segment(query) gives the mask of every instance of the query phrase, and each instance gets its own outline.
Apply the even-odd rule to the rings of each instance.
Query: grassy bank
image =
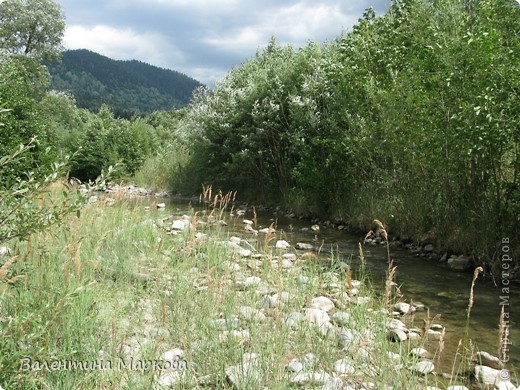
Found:
[[[86,207],[79,218],[71,217],[64,225],[46,233],[34,234],[27,243],[10,243],[13,257],[2,259],[1,328],[0,384],[7,389],[63,389],[240,388],[342,388],[370,388],[421,389],[438,384],[440,376],[419,374],[419,358],[410,354],[412,349],[426,344],[427,324],[414,342],[393,342],[388,338],[389,319],[384,307],[394,303],[394,289],[389,279],[386,296],[377,297],[362,274],[353,274],[344,266],[350,261],[333,255],[325,262],[319,262],[314,254],[297,254],[283,258],[285,252],[273,248],[284,235],[276,232],[246,238],[251,246],[243,240],[233,239],[219,221],[234,218],[221,208],[190,215],[187,231],[169,231],[172,220],[182,220],[157,209],[152,199],[133,200],[117,197],[115,204],[102,199]],[[433,364],[442,351],[442,339],[433,347],[428,347]],[[462,383],[465,379],[455,377],[440,384]],[[452,374],[459,372],[464,365],[457,363]]]

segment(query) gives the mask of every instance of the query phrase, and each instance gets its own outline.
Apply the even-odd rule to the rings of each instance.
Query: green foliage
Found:
[[[61,54],[61,41],[64,34],[65,26],[64,16],[60,6],[52,0],[7,0],[0,3],[0,48],[10,54],[20,54],[25,56],[42,60],[57,59]]]
[[[97,112],[103,104],[107,104],[117,116],[129,118],[134,115],[140,115],[149,114],[156,110],[168,110],[185,106],[191,98],[193,90],[202,84],[179,72],[160,68],[137,61],[116,61],[87,50],[73,50],[64,52],[60,62],[50,62],[49,66],[52,77],[52,89],[60,91],[66,91],[73,94],[79,107],[88,109],[93,112]]]
[[[66,165],[66,161],[52,164],[51,171],[49,175],[33,171],[28,171],[12,180],[9,187],[0,187],[0,197],[2,201],[0,208],[0,244],[15,239],[25,239],[33,233],[42,231],[62,221],[64,217],[72,212],[78,211],[83,204],[83,199],[79,194],[66,190],[63,193],[59,203],[54,203],[50,198],[46,198],[49,185],[57,180],[63,173],[63,169]],[[23,158],[31,148],[37,144],[34,137],[27,145],[22,145],[16,150],[0,159],[0,172],[9,169],[9,165]]]
[[[394,1],[386,14],[378,18],[370,8],[351,32],[320,46],[312,43],[297,51],[290,47],[282,47],[273,39],[266,49],[233,70],[213,91],[199,90],[184,121],[186,132],[191,135],[192,157],[186,165],[193,183],[210,182],[225,189],[237,189],[246,197],[274,201],[282,200],[312,211],[339,217],[363,228],[377,216],[391,221],[395,232],[413,234],[419,239],[436,239],[449,249],[471,253],[482,258],[492,258],[502,237],[518,237],[517,228],[519,205],[519,62],[520,7],[512,0],[463,3],[454,0],[422,1]]]

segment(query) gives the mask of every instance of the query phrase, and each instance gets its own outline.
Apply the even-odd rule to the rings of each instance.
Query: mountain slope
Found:
[[[96,112],[103,103],[108,105],[117,115],[128,116],[135,114],[146,114],[156,110],[164,110],[184,106],[188,103],[194,89],[203,84],[179,72],[156,67],[139,61],[133,60],[128,61],[114,60],[88,50],[82,49],[64,52],[60,62],[48,64],[52,79],[51,89],[71,92],[75,97],[78,106],[92,110]]]

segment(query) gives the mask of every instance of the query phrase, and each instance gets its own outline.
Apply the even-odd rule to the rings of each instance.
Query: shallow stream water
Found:
[[[445,348],[440,363],[441,372],[451,373],[459,341],[464,338],[466,326],[468,305],[473,272],[461,272],[452,270],[437,261],[420,257],[408,250],[391,246],[391,256],[397,269],[395,280],[403,296],[401,300],[409,303],[419,301],[427,306],[432,323],[438,323],[445,327]],[[268,227],[272,222],[276,222],[277,238],[282,237],[294,246],[297,242],[310,243],[323,247],[322,255],[325,264],[332,252],[344,261],[352,265],[354,276],[359,265],[359,254],[358,243],[364,238],[344,231],[321,226],[319,232],[301,230],[311,226],[310,221],[301,220],[267,212],[257,212],[257,228]],[[474,301],[471,311],[469,326],[469,334],[476,351],[486,351],[493,355],[498,356],[498,331],[501,302],[505,304],[505,299],[500,289],[502,281],[480,275],[476,282],[474,289]],[[520,286],[512,285],[507,299],[509,315],[509,351],[507,368],[520,376]],[[383,291],[388,267],[386,245],[364,245],[364,251],[367,271],[375,289]],[[245,239],[252,238],[244,232],[242,218],[253,219],[252,213],[246,213],[243,217],[226,218],[230,232]],[[169,201],[165,212],[177,215],[188,214],[199,209],[196,205],[192,207],[185,202]],[[426,313],[416,313],[413,319],[414,326],[420,328]]]

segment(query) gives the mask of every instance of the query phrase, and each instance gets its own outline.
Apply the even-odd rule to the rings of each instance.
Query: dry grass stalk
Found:
[[[385,306],[390,309],[392,298],[392,290],[394,282],[393,281],[395,276],[396,270],[397,267],[389,267],[389,270],[387,274],[387,278],[385,284]]]
[[[257,227],[257,216],[256,209],[253,205],[253,217],[252,222],[253,220],[253,226]]]
[[[74,259],[75,273],[77,277],[80,277],[82,268],[81,253],[81,246],[83,241],[83,237],[77,242],[76,247],[76,249]]]
[[[441,357],[445,347],[445,327],[443,327],[442,332],[440,337],[439,342],[437,353],[437,361],[440,362]]]
[[[366,235],[363,241],[363,244],[365,244],[367,239],[374,236],[374,233],[371,229]]]
[[[359,256],[361,263],[362,268],[364,269],[366,265],[366,259],[365,261],[364,251],[363,251],[361,243],[358,243],[359,251]]]
[[[507,361],[507,350],[504,345],[504,342],[506,335],[507,328],[505,320],[505,309],[504,305],[502,305],[499,320],[498,344],[498,355],[500,359],[502,362]]]
[[[481,272],[483,272],[483,268],[481,267],[477,267],[474,271],[470,292],[469,305],[468,303],[467,314],[467,318],[469,321],[472,305],[473,307],[474,299],[474,288],[475,282]]]
[[[275,238],[276,226],[276,221],[272,222],[268,229],[268,232],[265,234],[264,239],[264,247],[267,247],[276,237]]]
[[[350,269],[345,269],[345,276],[346,286],[347,290],[351,291],[353,287],[352,282],[352,271],[351,273]]]
[[[462,348],[463,341],[464,340],[460,339],[459,340],[456,351],[452,367],[451,375],[451,379],[455,377],[455,372],[457,364],[458,358],[462,358],[462,356],[460,352],[461,346]]]

